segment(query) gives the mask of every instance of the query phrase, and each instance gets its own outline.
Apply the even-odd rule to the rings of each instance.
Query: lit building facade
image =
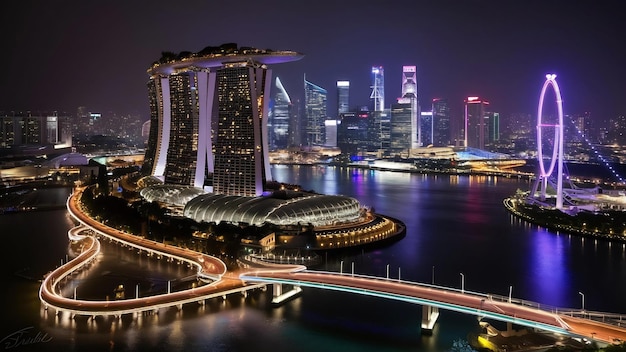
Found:
[[[53,145],[58,148],[71,146],[71,131],[69,131],[69,117],[65,115],[59,115],[58,112],[42,113],[33,113],[28,111],[20,112],[0,113],[0,147],[7,147],[21,145]]]
[[[371,143],[374,138],[370,138],[372,114],[368,111],[361,111],[357,112],[352,112],[344,113],[339,116],[340,123],[338,127],[338,140],[337,145],[344,154],[354,155],[371,150]]]
[[[349,107],[349,95],[350,81],[337,81],[337,105],[338,109],[337,112],[337,116],[341,115],[340,114],[349,112],[350,108]]]
[[[413,134],[412,122],[413,116],[413,105],[410,103],[403,103],[399,102],[391,105],[390,116],[390,141],[389,150],[392,155],[408,155],[409,150],[412,148]]]
[[[373,66],[371,70],[372,82],[371,89],[372,89],[370,97],[372,104],[373,111],[383,111],[385,106],[384,81],[384,68],[381,66]]]
[[[419,126],[420,136],[420,144],[424,146],[433,145],[433,127],[434,129],[433,120],[433,111],[421,111],[420,114]]]
[[[304,104],[305,108],[306,123],[306,146],[320,146],[324,145],[326,140],[325,135],[325,121],[327,117],[327,90],[304,79],[304,84],[305,100]]]
[[[406,104],[410,104],[411,108],[411,119],[410,123],[411,129],[411,148],[417,148],[423,145],[420,117],[421,117],[418,100],[418,88],[416,74],[416,66],[403,66],[402,83],[402,96],[398,100],[399,103]]]
[[[328,119],[324,121],[325,125],[325,140],[324,147],[337,147],[338,135],[338,129],[339,121],[335,119]]]
[[[500,140],[500,114],[497,112],[485,112],[485,121],[487,125],[488,134],[486,140],[486,144],[490,144],[496,142]]]
[[[237,48],[236,44],[226,44],[219,47],[208,47],[196,54],[191,54],[184,57],[163,57],[149,69],[150,79],[148,86],[151,116],[150,129],[142,173],[162,179],[167,184],[187,185],[207,189],[219,194],[253,196],[262,194],[265,181],[270,179],[268,152],[267,118],[269,107],[269,97],[271,73],[266,64],[298,60],[303,55],[293,52],[278,52],[248,48]]]
[[[378,137],[378,141],[374,140],[375,150],[377,150],[384,154],[388,154],[391,147],[391,111],[388,107],[382,111],[378,112],[371,112],[372,120],[372,132],[369,134],[372,136]]]
[[[485,112],[487,111],[485,109],[490,103],[478,97],[472,96],[474,97],[469,97],[465,100],[464,111],[464,127],[465,147],[481,149],[485,149],[485,143],[488,138],[488,124]]]
[[[435,146],[447,146],[451,144],[451,126],[450,111],[447,99],[434,98],[432,102],[433,135],[432,144]]]
[[[293,105],[289,96],[280,79],[276,76],[275,83],[275,91],[272,109],[268,126],[269,141],[270,149],[284,149],[289,145],[290,123],[292,115],[292,109]]]

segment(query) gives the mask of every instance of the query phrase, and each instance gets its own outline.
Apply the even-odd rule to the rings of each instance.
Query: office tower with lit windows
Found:
[[[41,112],[33,113],[27,111],[25,112],[20,112],[0,113],[0,147],[8,147],[16,145],[37,145],[41,146],[48,145],[58,148],[67,147],[71,146],[71,134],[68,116],[57,112]]]
[[[342,113],[339,118],[337,145],[343,154],[356,155],[371,151],[375,151],[379,149],[379,144],[378,129],[372,129],[374,113],[366,109],[362,109],[357,112],[352,112]]]
[[[324,145],[326,141],[325,132],[325,121],[327,118],[327,90],[306,80],[305,77],[304,82],[305,103],[304,101],[306,123],[306,145],[310,147],[313,146],[320,146]]]
[[[38,145],[42,144],[44,139],[43,133],[45,126],[42,120],[42,116],[32,115],[30,112],[20,118],[20,130],[21,144],[25,144]]]
[[[302,101],[296,98],[294,103],[292,105],[291,114],[291,118],[289,122],[288,146],[302,146],[306,138],[306,128],[305,130],[306,122],[303,113]]]
[[[419,127],[420,135],[420,140],[421,146],[427,146],[433,144],[433,111],[420,111]]]
[[[435,98],[432,102],[432,117],[433,133],[432,144],[435,146],[447,146],[451,144],[450,110],[446,99]]]
[[[45,116],[46,125],[45,132],[46,136],[45,137],[45,141],[50,144],[57,144],[59,141],[59,117],[55,114],[49,114]]]
[[[486,140],[486,144],[491,144],[500,140],[500,116],[498,112],[485,112],[485,123],[487,124],[487,128],[488,134]]]
[[[325,125],[325,139],[324,146],[333,148],[337,146],[338,128],[339,122],[337,119],[327,119],[324,121]]]
[[[271,82],[271,72],[266,65],[300,59],[302,55],[294,52],[263,50],[246,47],[237,48],[237,44],[225,44],[219,47],[208,47],[197,53],[184,52],[180,54],[166,53],[148,71],[150,78],[148,85],[151,116],[150,134],[141,173],[161,178],[165,183],[185,185],[208,189],[218,194],[252,196],[262,194],[265,181],[271,179],[268,156],[267,116],[269,108],[269,94]]]
[[[418,100],[418,90],[416,74],[416,66],[403,66],[402,83],[402,96],[398,99],[398,103],[405,104],[410,104],[411,108],[411,118],[410,122],[411,132],[411,144],[410,148],[416,148],[422,146],[423,144],[421,140],[422,136],[420,118],[421,117]]]
[[[271,150],[288,148],[289,140],[289,126],[292,114],[292,109],[293,105],[289,96],[280,79],[276,76],[273,104],[268,125],[269,144]]]
[[[412,121],[413,117],[413,106],[410,102],[404,103],[399,102],[391,105],[390,116],[390,139],[389,152],[393,155],[407,155],[412,147],[413,135]]]
[[[340,114],[349,112],[350,108],[349,107],[349,95],[350,81],[337,81],[337,115],[339,118]]]
[[[374,151],[378,151],[385,155],[388,155],[391,145],[391,111],[388,107],[382,111],[378,112],[370,112],[371,116],[372,116],[371,121],[372,120],[370,136],[374,136]]]
[[[476,96],[472,96],[467,98],[464,103],[464,129],[465,147],[481,149],[485,149],[485,143],[488,138],[488,125],[485,112],[487,111],[485,109],[490,103]]]
[[[372,107],[373,111],[383,111],[385,106],[384,83],[384,68],[381,66],[373,66],[371,70],[371,79],[372,81],[370,99],[372,103]]]

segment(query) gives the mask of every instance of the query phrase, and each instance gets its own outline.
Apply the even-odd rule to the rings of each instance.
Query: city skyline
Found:
[[[371,1],[324,3],[314,8],[296,8],[286,1],[269,1],[258,13],[237,11],[241,4],[191,2],[186,6],[146,6],[142,3],[110,3],[103,5],[75,2],[53,5],[25,2],[4,4],[0,32],[9,54],[0,59],[6,71],[0,86],[0,111],[15,110],[75,111],[77,106],[87,106],[96,111],[113,110],[122,113],[138,112],[147,119],[149,108],[145,98],[146,70],[161,51],[199,50],[205,46],[233,42],[243,46],[294,50],[305,54],[305,59],[274,70],[294,99],[303,74],[329,91],[329,109],[334,112],[336,105],[334,87],[337,80],[349,80],[351,105],[367,105],[370,92],[370,68],[375,65],[383,66],[388,76],[385,82],[386,99],[389,103],[400,96],[401,70],[404,65],[416,65],[422,106],[435,98],[447,99],[455,116],[460,115],[464,97],[484,95],[503,116],[518,112],[535,113],[538,96],[536,90],[546,72],[556,72],[565,94],[564,108],[566,115],[590,111],[593,118],[607,119],[626,112],[626,103],[620,98],[626,84],[626,69],[621,64],[626,56],[622,43],[625,35],[620,29],[623,18],[615,3],[607,1],[575,3],[560,1],[529,1],[522,3],[488,1],[440,2],[420,2],[397,0],[382,4]],[[243,17],[242,25],[235,27],[225,25],[236,16]],[[399,33],[414,33],[412,41],[396,40]],[[200,20],[210,13],[216,13],[211,21]],[[376,25],[366,19],[376,13]],[[397,20],[407,13],[409,20]]]

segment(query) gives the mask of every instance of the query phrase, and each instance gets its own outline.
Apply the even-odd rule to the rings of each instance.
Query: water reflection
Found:
[[[337,167],[274,166],[273,172],[275,179],[329,194],[342,194],[355,197],[363,204],[374,206],[377,212],[402,219],[407,226],[407,236],[402,240],[374,249],[321,253],[324,260],[321,269],[337,271],[342,260],[346,269],[354,261],[356,273],[384,276],[387,263],[392,277],[397,277],[399,268],[403,279],[430,282],[434,270],[436,284],[459,287],[459,271],[466,275],[466,288],[481,292],[507,295],[511,285],[514,297],[557,306],[580,307],[579,291],[586,294],[586,308],[626,313],[626,244],[553,233],[511,216],[502,205],[503,198],[530,187],[529,181],[488,177],[413,174],[359,170]],[[4,237],[5,258],[19,249],[21,257],[4,261],[6,290],[12,297],[2,306],[12,330],[34,325],[55,338],[45,350],[134,350],[138,348],[156,350],[253,350],[270,345],[277,350],[292,350],[296,345],[300,351],[343,350],[404,350],[437,351],[448,350],[455,339],[466,337],[478,325],[475,317],[443,310],[432,337],[419,336],[419,306],[315,289],[305,289],[301,296],[278,308],[270,305],[271,291],[255,291],[246,297],[236,295],[208,300],[203,306],[195,303],[136,316],[72,318],[42,309],[37,296],[40,283],[23,280],[12,274],[27,267],[27,275],[38,277],[55,267],[69,254],[66,231],[73,226],[65,211],[0,216],[0,224]],[[122,281],[133,294],[138,282],[145,294],[165,292],[168,279],[183,287],[192,281],[180,280],[189,274],[189,268],[151,258],[111,244],[93,266],[75,276],[79,297],[101,299]],[[74,286],[68,283],[62,294],[72,296]]]
[[[572,274],[565,262],[567,255],[565,247],[562,238],[553,234],[543,229],[537,229],[533,234],[533,248],[531,252],[531,260],[526,263],[532,267],[532,276],[529,276],[530,281],[525,285],[533,290],[532,296],[533,300],[554,306],[558,306],[567,301],[565,291],[569,290],[571,286],[569,278]]]

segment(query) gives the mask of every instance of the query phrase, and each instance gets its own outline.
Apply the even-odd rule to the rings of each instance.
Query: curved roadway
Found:
[[[226,275],[226,265],[218,258],[175,246],[170,246],[126,233],[106,226],[89,217],[80,210],[78,200],[82,192],[78,191],[71,195],[67,203],[67,207],[70,213],[84,228],[75,228],[69,231],[69,239],[84,241],[83,251],[79,256],[48,274],[43,281],[39,293],[40,298],[46,307],[50,306],[59,310],[84,315],[114,315],[144,311],[174,306],[240,291],[246,284],[235,275]],[[62,296],[57,289],[58,283],[67,276],[86,265],[97,256],[100,250],[100,243],[95,237],[87,236],[80,236],[78,232],[87,228],[100,234],[122,243],[190,263],[198,268],[198,278],[215,280],[213,283],[181,291],[164,294],[131,299],[111,301],[97,301],[77,300]]]

